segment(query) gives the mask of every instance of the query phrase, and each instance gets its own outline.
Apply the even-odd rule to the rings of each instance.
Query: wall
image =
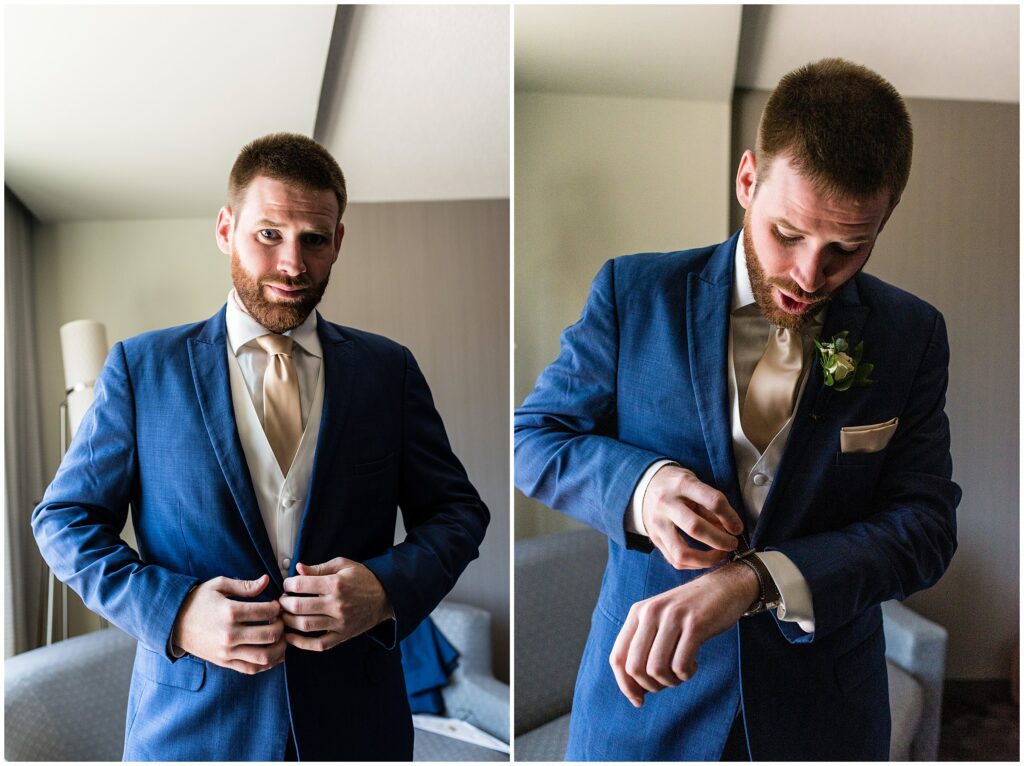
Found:
[[[729,155],[730,108],[728,103],[517,92],[515,108],[515,367],[514,401],[517,405],[532,389],[538,374],[557,356],[559,333],[578,318],[594,276],[605,260],[626,253],[680,249],[721,241],[729,234],[727,193],[732,186]],[[515,496],[516,538],[526,538],[569,528],[577,524],[517,492]]]
[[[945,626],[950,632],[947,674],[950,678],[1007,678],[1011,653],[1019,637],[1019,366],[1016,355],[1019,320],[1019,107],[1014,104],[908,99],[915,136],[914,166],[904,196],[881,236],[866,270],[927,300],[944,312],[952,352],[946,410],[951,423],[954,478],[964,490],[958,514],[959,549],[943,579],[932,589],[908,598],[907,605]],[[767,92],[739,91],[735,103],[733,156],[751,146]],[[741,209],[733,205],[733,226],[741,225]]]
[[[491,511],[492,519],[479,559],[471,564],[452,596],[488,609],[494,614],[494,669],[502,679],[508,679],[509,549],[508,466],[508,200],[489,201],[351,204],[346,212],[347,236],[320,309],[327,319],[386,334],[411,348],[426,376],[454,448]],[[207,219],[47,224],[39,227],[36,248],[37,339],[43,404],[52,408],[54,427],[44,433],[48,477],[56,471],[59,453],[55,410],[63,395],[63,382],[58,326],[78,318],[94,318],[106,323],[109,343],[152,329],[204,319],[221,307],[231,287],[228,260],[215,246],[213,215]],[[70,619],[73,634],[95,628],[97,620],[79,605]]]

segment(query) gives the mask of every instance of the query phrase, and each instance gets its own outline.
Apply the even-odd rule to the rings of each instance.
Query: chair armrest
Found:
[[[466,721],[505,742],[509,743],[509,687],[491,676],[472,672],[464,672],[460,669],[453,674],[451,683],[441,691],[446,705],[446,714],[450,717]]]
[[[460,653],[460,666],[464,671],[487,675],[491,673],[491,615],[481,608],[447,600],[439,605],[430,616],[440,631]]]
[[[923,704],[921,729],[912,743],[914,760],[937,760],[945,666],[947,633],[943,627],[923,617],[896,601],[889,601],[882,604],[887,659],[905,670],[922,684]]]

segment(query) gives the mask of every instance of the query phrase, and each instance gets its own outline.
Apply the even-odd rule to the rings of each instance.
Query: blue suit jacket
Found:
[[[412,756],[412,728],[397,642],[427,616],[478,552],[489,514],[452,451],[424,380],[409,350],[387,339],[317,319],[327,385],[310,486],[292,560],[317,564],[340,555],[362,562],[380,579],[397,617],[387,636],[364,634],[323,653],[288,648],[284,664],[250,677],[186,655],[176,662],[167,654],[168,640],[181,603],[193,585],[218,576],[253,579],[268,573],[271,579],[260,600],[281,596],[282,580],[257,503],[235,422],[228,376],[224,309],[205,322],[144,334],[114,345],[96,385],[94,402],[31,522],[45,561],[97,612],[139,640],[129,701],[124,756],[130,760],[281,760],[290,727],[302,760],[405,760]],[[130,501],[138,544],[138,554],[120,540]],[[408,538],[394,546],[396,507],[400,505]]]
[[[875,385],[838,392],[824,386],[820,365],[814,366],[771,489],[756,525],[744,508],[733,457],[727,382],[729,316],[736,235],[719,246],[680,252],[630,256],[607,262],[597,276],[579,322],[564,331],[560,356],[543,373],[515,416],[516,485],[525,493],[602,531],[609,537],[609,560],[577,681],[568,757],[583,760],[718,760],[738,706],[742,706],[753,759],[887,759],[890,724],[880,603],[929,586],[941,576],[955,549],[955,508],[961,492],[951,480],[948,421],[943,411],[949,350],[942,316],[928,304],[862,273],[839,289],[828,312],[824,337],[848,330],[851,344],[864,340],[864,359],[875,363]],[[768,613],[746,619],[701,647],[695,678],[675,688],[647,696],[643,708],[635,710],[618,690],[607,659],[631,604],[692,580],[702,572],[674,570],[648,541],[624,533],[624,515],[639,479],[649,465],[661,457],[674,459],[723,492],[744,518],[754,547],[784,551],[806,577],[813,600],[816,632],[808,634]],[[880,423],[899,416],[899,427],[885,450],[872,454],[841,454],[841,427]]]

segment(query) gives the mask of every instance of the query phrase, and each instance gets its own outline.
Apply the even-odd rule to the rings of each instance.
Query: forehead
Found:
[[[332,227],[337,222],[338,202],[333,190],[311,190],[264,176],[256,176],[247,187],[239,216],[248,219],[268,219],[276,221],[299,219],[325,223]]]
[[[848,235],[861,234],[873,234],[881,223],[889,209],[890,201],[888,192],[884,191],[871,198],[864,199],[826,194],[797,171],[787,157],[778,157],[773,161],[767,178],[761,186],[758,197],[762,204],[763,213],[772,220],[784,220],[805,231],[823,229]]]

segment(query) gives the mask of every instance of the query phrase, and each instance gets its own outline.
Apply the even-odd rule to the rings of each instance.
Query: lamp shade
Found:
[[[70,322],[61,326],[60,333],[70,429],[69,438],[74,436],[94,397],[93,385],[102,368],[108,352],[105,325],[95,320],[84,319]]]

